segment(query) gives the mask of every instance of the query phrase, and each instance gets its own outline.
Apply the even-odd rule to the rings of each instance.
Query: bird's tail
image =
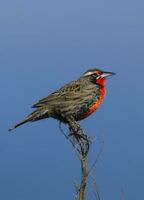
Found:
[[[48,110],[42,109],[38,109],[36,110],[29,115],[23,120],[17,124],[13,127],[8,130],[11,131],[20,126],[28,122],[35,121],[42,119],[47,118],[49,117]]]
[[[26,119],[22,121],[17,124],[8,130],[9,131],[11,131],[20,126],[28,122],[30,120]]]

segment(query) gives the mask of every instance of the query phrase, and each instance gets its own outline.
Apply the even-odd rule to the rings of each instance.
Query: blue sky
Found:
[[[79,0],[67,1],[63,0],[59,1],[54,0],[52,1],[38,0],[32,1],[17,0],[11,1],[7,0],[0,3],[0,60],[1,110],[0,117],[1,121],[0,142],[0,199],[7,200],[11,199],[20,200],[59,199],[73,199],[73,180],[79,180],[79,163],[74,152],[70,145],[65,139],[59,130],[57,121],[50,119],[35,123],[29,124],[18,129],[11,135],[7,130],[15,123],[22,119],[32,111],[31,105],[41,98],[52,92],[71,80],[76,79],[86,70],[94,66],[106,70],[116,72],[117,76],[109,78],[107,82],[107,97],[99,110],[90,117],[81,123],[86,132],[95,137],[89,162],[96,156],[102,139],[104,134],[105,145],[103,153],[96,167],[95,172],[99,186],[103,199],[109,199],[113,200],[120,199],[120,194],[121,188],[124,188],[126,199],[134,200],[144,198],[144,193],[143,189],[144,181],[144,162],[143,155],[144,151],[143,118],[143,113],[144,91],[143,87],[144,65],[144,41],[143,37],[144,33],[143,21],[144,15],[143,9],[144,5],[143,1],[132,1],[128,0],[114,1]]]

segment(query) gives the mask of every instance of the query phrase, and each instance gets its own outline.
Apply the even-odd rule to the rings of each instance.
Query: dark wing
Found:
[[[75,113],[79,110],[83,109],[84,108],[83,106],[87,105],[88,107],[89,102],[97,96],[96,93],[98,93],[98,89],[95,84],[91,84],[87,82],[81,82],[79,79],[78,81],[74,81],[68,84],[61,88],[57,91],[44,98],[37,103],[33,106],[34,108],[45,107],[48,109],[56,110],[67,115],[74,113]]]
[[[81,85],[78,81],[74,81],[67,84],[55,92],[44,98],[39,101],[32,106],[33,108],[37,108],[49,105],[61,104],[60,103],[65,101],[66,100],[71,99],[72,96],[76,98],[77,98],[76,96],[78,95],[80,90],[81,90]]]

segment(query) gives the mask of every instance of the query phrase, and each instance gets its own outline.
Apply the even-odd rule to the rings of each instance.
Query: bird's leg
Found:
[[[77,124],[79,123],[75,121],[73,117],[71,117],[68,119],[67,120],[69,127],[70,131],[70,135],[74,134],[78,136],[80,136],[84,135],[83,131],[79,124]]]
[[[84,134],[82,129],[78,123],[78,122],[75,121],[74,118],[73,119],[72,117],[68,119],[67,122],[69,126],[70,133],[69,136],[72,136],[75,144],[79,144],[80,146],[80,147],[82,154],[85,153],[83,154],[87,154],[89,149],[89,146],[90,142],[88,137],[86,137],[88,136]]]

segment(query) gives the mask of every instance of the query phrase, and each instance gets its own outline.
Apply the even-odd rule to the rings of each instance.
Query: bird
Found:
[[[114,75],[116,74],[112,72],[108,72],[95,68],[88,70],[81,75],[77,80],[72,81],[46,97],[40,100],[31,107],[35,109],[35,110],[25,118],[25,119],[8,130],[11,131],[24,124],[28,122],[33,122],[51,117],[65,124],[67,124],[74,129],[75,127],[79,128],[79,121],[80,121],[88,117],[97,110],[105,98],[106,94],[106,81],[107,77]]]

